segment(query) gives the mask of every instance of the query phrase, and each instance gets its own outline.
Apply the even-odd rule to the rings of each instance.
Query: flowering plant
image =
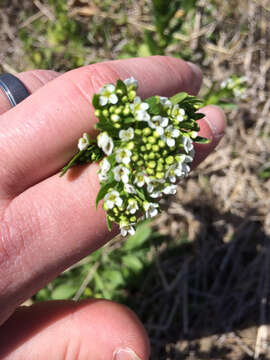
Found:
[[[61,175],[74,165],[101,160],[98,175],[101,187],[96,199],[96,205],[104,199],[103,207],[107,213],[107,223],[110,230],[113,222],[119,223],[122,236],[135,233],[134,227],[138,221],[147,218],[152,218],[160,212],[159,200],[164,195],[175,194],[177,190],[177,180],[187,176],[190,171],[190,165],[194,157],[194,142],[201,143],[207,143],[207,139],[198,136],[199,126],[196,120],[200,119],[205,116],[197,111],[202,104],[199,99],[182,92],[170,97],[153,96],[143,101],[137,95],[138,81],[131,77],[123,81],[118,80],[116,84],[106,84],[93,97],[92,102],[95,109],[95,115],[99,120],[96,125],[100,132],[96,139],[91,139],[85,132],[78,142],[79,151],[63,169]]]

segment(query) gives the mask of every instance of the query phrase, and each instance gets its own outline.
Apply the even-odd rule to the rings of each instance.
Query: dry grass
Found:
[[[134,297],[134,307],[144,321],[151,337],[154,359],[270,359],[269,297],[270,293],[270,254],[269,250],[270,224],[270,180],[258,177],[263,169],[270,166],[270,120],[270,5],[268,0],[216,0],[211,23],[204,23],[204,14],[211,1],[202,0],[197,8],[193,31],[187,36],[179,35],[179,43],[168,48],[167,54],[176,53],[184,46],[192,49],[194,61],[201,65],[205,75],[204,86],[208,88],[235,73],[248,76],[248,98],[229,114],[227,133],[216,151],[179,187],[178,196],[163,205],[167,208],[155,223],[155,227],[164,235],[166,240],[156,249],[156,265],[142,284],[141,292]],[[2,70],[12,72],[26,66],[21,45],[16,36],[15,26],[31,26],[17,19],[13,16],[19,9],[19,2],[13,1],[5,11],[0,13],[1,24],[0,41]],[[92,6],[90,1],[70,1],[70,15],[86,23],[90,18],[101,24],[105,16],[115,21],[119,20],[119,1],[106,13],[97,6]],[[144,29],[152,29],[149,12],[149,1],[139,1],[135,4],[125,5],[129,23],[135,34],[141,34]],[[126,41],[121,30],[109,39],[110,47],[104,50],[101,46],[93,48],[87,61],[91,62],[95,58],[116,58]],[[214,35],[217,42],[208,41]],[[41,8],[37,16],[49,16],[42,14]],[[183,245],[183,233],[187,239]]]

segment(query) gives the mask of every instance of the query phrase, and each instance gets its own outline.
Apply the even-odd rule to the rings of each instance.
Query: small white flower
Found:
[[[163,189],[163,193],[167,195],[172,194],[176,194],[177,190],[177,185],[170,185],[168,186]]]
[[[107,132],[103,132],[99,134],[97,138],[98,142],[97,143],[98,145],[103,151],[106,155],[111,155],[112,151],[114,146],[112,138],[108,136]]]
[[[185,110],[182,108],[180,108],[178,104],[177,104],[173,106],[170,112],[172,117],[178,121],[178,122],[182,122],[184,119],[185,114]]]
[[[159,97],[160,101],[160,102],[163,106],[165,109],[170,108],[172,106],[172,102],[166,97]]]
[[[147,177],[144,173],[140,172],[135,175],[134,183],[139,187],[143,187],[146,182],[148,182],[148,178]]]
[[[130,214],[135,214],[139,208],[138,205],[137,201],[134,199],[129,199],[128,201],[127,212],[128,210]]]
[[[128,183],[129,179],[129,176],[130,170],[121,164],[117,166],[113,169],[114,177],[114,179],[119,182],[120,181],[122,181],[124,183]]]
[[[115,104],[118,102],[118,98],[116,94],[115,93],[115,86],[112,84],[108,84],[104,86],[99,90],[100,97],[99,98],[99,104],[102,106],[104,106],[108,104],[108,103]]]
[[[159,185],[162,184],[166,181],[163,179],[156,179],[154,180],[148,180],[147,185],[147,190],[151,197],[159,197],[160,193],[159,190],[157,193],[156,188],[161,186]],[[157,195],[154,194],[156,193]],[[153,195],[155,196],[152,196]]]
[[[127,234],[131,235],[131,236],[135,234],[135,230],[133,226],[131,225],[123,225],[121,228],[120,226],[121,234],[123,237],[127,236]]]
[[[167,117],[162,117],[159,115],[153,117],[152,118],[148,123],[150,127],[156,130],[159,135],[163,135],[164,133],[164,128],[166,128],[168,126],[169,120]]]
[[[173,125],[169,125],[165,130],[164,133],[165,134],[161,136],[162,140],[166,142],[169,147],[173,147],[175,144],[175,138],[179,137],[180,135],[180,131],[172,126]]]
[[[89,139],[89,137],[87,133],[84,133],[82,137],[78,140],[78,147],[80,151],[85,150],[88,146],[90,144]]]
[[[130,184],[126,183],[124,185],[124,190],[128,193],[132,194],[136,194],[136,190],[134,186]]]
[[[135,97],[133,103],[129,105],[133,113],[136,120],[141,121],[148,121],[150,120],[150,116],[147,112],[149,105],[146,103],[141,101],[140,97],[136,96],[138,97]]]
[[[189,153],[193,150],[194,146],[193,147],[193,142],[189,137],[185,136],[184,135],[182,142],[182,143],[184,146],[185,151],[188,153]]]
[[[158,213],[158,211],[159,205],[155,203],[145,202],[143,203],[143,207],[145,211],[145,215],[146,219],[151,218],[157,215]]]
[[[136,90],[138,87],[138,81],[133,77],[129,77],[131,78],[128,78],[123,81],[129,90],[130,88]]]
[[[102,182],[106,181],[108,178],[107,174],[111,166],[110,163],[107,159],[108,158],[104,158],[100,163],[100,170],[98,174],[99,180]]]
[[[119,138],[124,141],[128,141],[133,139],[134,137],[134,129],[130,127],[126,130],[120,130],[119,134]]]
[[[157,192],[153,192],[149,194],[151,198],[158,198],[162,196],[162,192],[160,191],[155,191]]]
[[[121,148],[116,150],[116,160],[118,163],[122,163],[126,165],[130,162],[130,158],[132,154],[130,150],[129,149]]]
[[[104,198],[104,202],[105,208],[110,209],[112,209],[115,205],[119,207],[121,207],[123,202],[122,198],[120,196],[119,192],[115,190],[111,190],[110,192],[106,194]]]

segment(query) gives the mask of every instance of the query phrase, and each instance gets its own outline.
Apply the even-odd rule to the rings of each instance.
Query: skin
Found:
[[[103,300],[89,300],[76,303],[69,301],[48,302],[27,307],[18,307],[22,302],[30,297],[65,269],[103,245],[117,233],[116,227],[110,234],[106,227],[105,214],[101,206],[95,211],[95,199],[99,188],[96,164],[74,168],[63,178],[59,178],[59,171],[73,155],[77,145],[77,140],[85,131],[95,135],[93,127],[95,120],[91,103],[92,96],[102,85],[132,76],[139,80],[139,95],[143,98],[153,95],[170,96],[180,91],[197,94],[203,78],[199,69],[179,59],[157,56],[107,62],[88,66],[68,72],[62,75],[51,71],[37,70],[24,73],[18,75],[32,94],[20,104],[11,109],[5,95],[0,92],[0,163],[0,325],[0,359],[79,359],[112,360],[116,349],[129,347],[143,360],[149,358],[149,342],[146,332],[137,317],[127,307]],[[195,167],[216,147],[226,128],[224,115],[218,107],[208,106],[201,110],[207,116],[199,122],[201,127],[200,135],[211,139],[210,144],[196,145]]]

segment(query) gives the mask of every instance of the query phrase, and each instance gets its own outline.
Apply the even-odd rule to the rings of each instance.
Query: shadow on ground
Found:
[[[151,268],[145,271],[144,278],[140,288],[134,289],[127,303],[133,308],[145,324],[152,342],[152,359],[225,359],[252,359],[257,355],[257,359],[270,358],[269,345],[265,336],[259,335],[261,343],[258,344],[258,330],[261,325],[266,325],[270,323],[269,306],[267,299],[270,293],[270,262],[269,237],[263,232],[260,222],[256,221],[256,214],[251,211],[243,218],[230,214],[220,215],[216,209],[207,204],[200,203],[198,216],[201,226],[199,234],[194,242],[186,241],[178,246],[170,246],[170,238],[165,236],[154,240],[157,247],[167,244],[164,250],[158,252],[158,257]],[[258,357],[259,350],[265,353],[265,357]],[[228,225],[230,230],[228,236]]]

